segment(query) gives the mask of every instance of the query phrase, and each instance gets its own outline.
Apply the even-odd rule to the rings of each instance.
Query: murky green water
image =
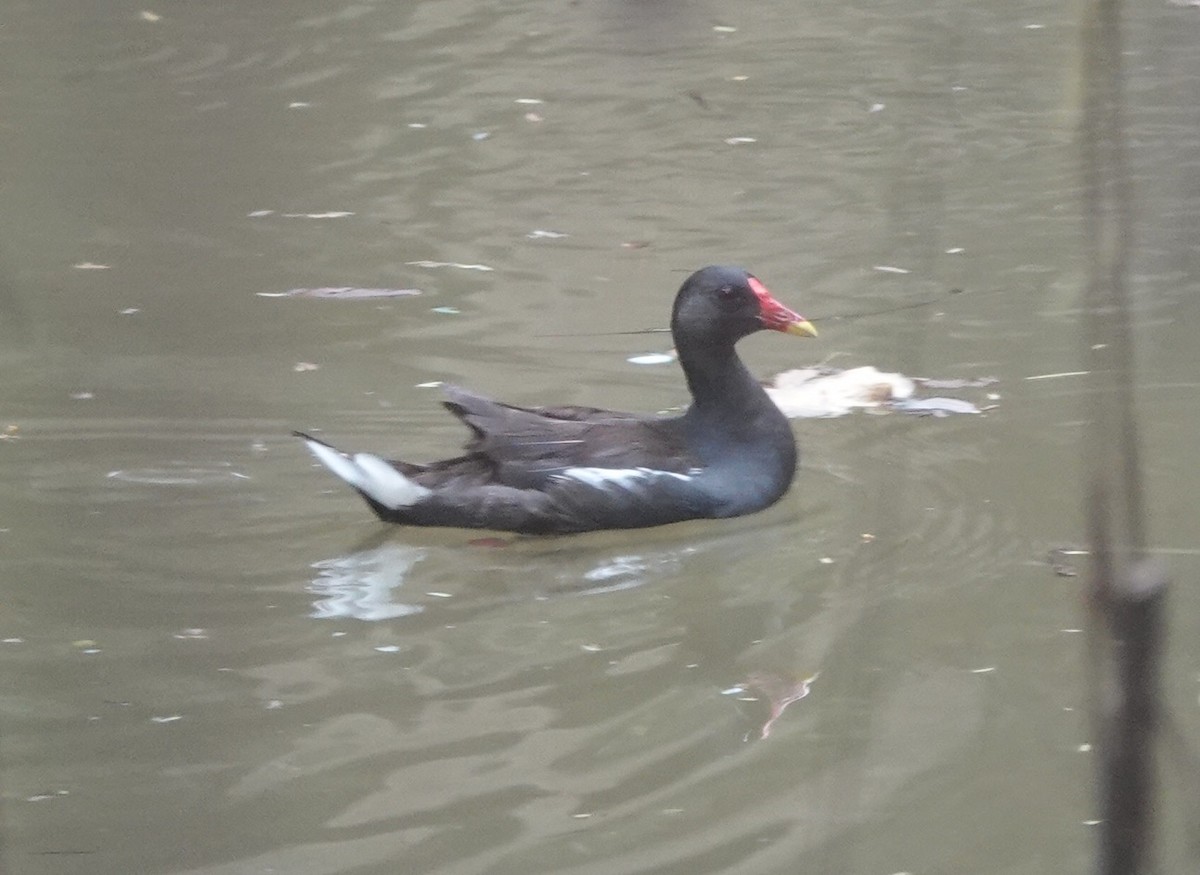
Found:
[[[5,166],[0,241],[0,625],[5,873],[843,873],[1042,873],[1086,870],[1093,836],[1078,579],[1055,577],[1043,559],[1049,546],[1079,543],[1082,387],[1080,371],[1078,178],[1071,139],[1078,97],[1076,23],[1061,4],[585,2],[10,5],[0,18]],[[998,377],[989,414],[942,419],[863,415],[796,424],[804,466],[783,502],[755,517],[645,531],[475,544],[478,533],[384,529],[287,434],[313,427],[344,444],[423,460],[445,454],[464,437],[424,382],[454,381],[518,403],[565,402],[657,411],[685,400],[677,369],[625,361],[668,345],[662,336],[604,334],[664,325],[672,292],[690,270],[711,262],[743,263],[823,330],[816,343],[757,336],[742,351],[762,375],[823,360],[929,376]],[[1130,5],[1131,135],[1139,198],[1138,381],[1154,539],[1175,570],[1167,691],[1176,726],[1195,739],[1200,654],[1194,439],[1200,420],[1196,344],[1200,152],[1195,9]],[[1164,808],[1164,872],[1195,869],[1187,834],[1198,809],[1174,766]],[[261,296],[315,287],[421,289],[423,295],[351,301]],[[764,724],[814,674],[810,693]]]

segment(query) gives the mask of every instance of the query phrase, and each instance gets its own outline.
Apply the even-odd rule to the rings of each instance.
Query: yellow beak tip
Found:
[[[786,331],[787,333],[803,337],[810,337],[814,338],[818,336],[818,333],[814,326],[807,320],[802,319],[788,324]]]

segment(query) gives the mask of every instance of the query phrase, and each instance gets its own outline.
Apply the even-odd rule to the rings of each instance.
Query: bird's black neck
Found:
[[[694,419],[717,420],[733,425],[758,413],[764,403],[771,405],[770,400],[738,356],[732,342],[698,343],[686,341],[677,344],[679,359],[694,402],[688,414]]]

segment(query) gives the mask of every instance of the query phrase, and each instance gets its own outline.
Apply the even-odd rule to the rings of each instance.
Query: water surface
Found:
[[[1076,23],[1060,4],[595,2],[482,4],[443,0],[408,4],[15,4],[3,18],[5,195],[0,238],[0,637],[3,654],[3,869],[10,873],[501,873],[1048,872],[1086,869],[1093,836],[1078,578],[1057,577],[1043,558],[1049,548],[1081,542],[1080,193],[1072,138],[1078,100]],[[933,377],[998,378],[988,414],[943,419],[868,415],[796,423],[803,467],[786,499],[758,516],[645,531],[475,543],[479,533],[381,528],[351,493],[314,467],[289,430],[314,427],[343,445],[424,460],[442,455],[464,438],[427,383],[452,380],[509,400],[662,410],[685,402],[678,370],[626,361],[669,346],[662,336],[607,333],[664,326],[672,292],[691,270],[711,262],[741,262],[822,329],[814,343],[757,335],[741,347],[763,376],[823,360]],[[1183,734],[1197,736],[1197,622],[1194,434],[1200,425],[1196,372],[1198,159],[1194,9],[1130,6],[1131,136],[1141,216],[1135,277],[1138,383],[1154,541],[1176,575],[1165,691]],[[1196,808],[1174,782],[1164,805],[1164,872],[1194,869],[1186,828]],[[262,296],[317,288],[420,289],[421,295],[350,298]],[[762,732],[771,712],[815,675],[810,688]]]

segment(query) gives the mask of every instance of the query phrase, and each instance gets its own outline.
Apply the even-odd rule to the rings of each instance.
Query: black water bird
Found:
[[[756,277],[737,267],[709,266],[691,275],[677,292],[670,329],[693,403],[678,416],[643,415],[575,406],[525,408],[501,403],[456,387],[445,387],[445,406],[473,432],[462,456],[426,464],[386,460],[368,453],[347,454],[308,434],[297,432],[318,460],[360,493],[382,521],[409,525],[475,528],[542,534],[653,526],[691,519],[732,517],[758,511],[776,502],[789,489],[798,458],[789,423],[737,356],[735,343],[762,328],[809,337],[817,335],[811,323],[777,301]]]

